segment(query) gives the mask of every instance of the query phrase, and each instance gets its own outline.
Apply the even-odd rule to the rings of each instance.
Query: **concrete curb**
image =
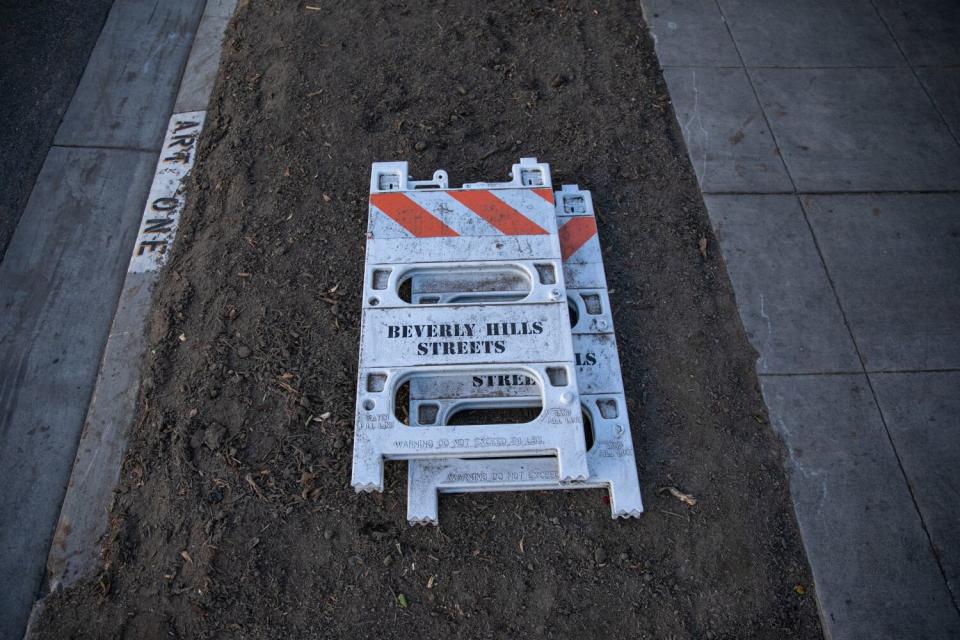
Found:
[[[181,81],[174,111],[170,119],[120,298],[107,341],[47,563],[50,591],[65,587],[95,572],[99,563],[101,541],[108,528],[108,517],[133,421],[142,378],[141,364],[146,351],[145,322],[150,309],[152,291],[168,248],[172,244],[184,205],[183,182],[193,165],[197,143],[205,119],[206,109],[218,68],[224,31],[236,7],[236,0],[208,0],[203,13]],[[44,605],[41,599],[34,607],[25,637],[30,637],[32,624]]]

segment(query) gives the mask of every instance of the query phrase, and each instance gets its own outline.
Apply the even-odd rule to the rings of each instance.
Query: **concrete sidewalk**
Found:
[[[759,355],[757,366],[772,422],[787,444],[795,507],[813,571],[826,633],[831,638],[960,638],[960,239],[960,4],[948,1],[853,0],[840,3],[816,0],[773,3],[760,0],[644,0],[643,4],[674,106],[738,299],[742,320]]]

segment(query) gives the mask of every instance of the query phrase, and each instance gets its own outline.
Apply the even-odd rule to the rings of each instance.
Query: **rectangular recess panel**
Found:
[[[587,458],[590,474],[586,482],[570,485],[559,482],[557,459],[553,457],[478,459],[455,458],[412,461],[408,468],[408,521],[412,524],[438,524],[438,493],[451,493],[574,488],[608,488],[612,517],[639,517],[643,508],[604,271],[590,194],[574,185],[565,185],[556,195],[556,213],[563,256],[563,270],[566,283],[578,282],[583,288],[567,288],[568,305],[581,408],[591,435]],[[410,387],[410,418],[413,425],[423,420],[442,425],[463,410],[498,409],[536,406],[538,382],[531,378],[510,375],[497,377],[449,378],[422,378]],[[444,300],[463,298],[459,282],[444,283],[442,275],[428,274],[412,280],[413,300],[426,295]]]
[[[406,162],[374,163],[371,176],[353,462],[352,484],[357,491],[382,491],[384,459],[469,458],[551,455],[556,457],[558,478],[563,482],[584,481],[589,474],[566,295],[549,166],[527,157],[513,166],[511,182],[477,183],[450,190],[445,172],[437,170],[431,180],[410,181]],[[508,368],[538,381],[540,414],[530,422],[449,426],[405,424],[398,416],[397,395],[403,385],[426,378],[444,379],[494,375]],[[479,295],[460,301],[412,298],[408,293],[417,278],[445,278],[464,285],[476,281]]]

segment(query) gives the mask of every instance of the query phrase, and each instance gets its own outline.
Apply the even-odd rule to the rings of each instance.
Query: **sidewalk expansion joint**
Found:
[[[837,191],[712,191],[702,190],[703,195],[720,196],[771,196],[776,195],[785,196],[833,196],[906,195],[952,195],[960,193],[960,189],[930,190],[901,190],[859,190]]]
[[[848,371],[795,372],[773,372],[759,373],[758,375],[762,377],[819,377],[873,374],[918,374],[941,373],[955,373],[960,372],[959,368],[932,368],[930,369],[875,369]]]

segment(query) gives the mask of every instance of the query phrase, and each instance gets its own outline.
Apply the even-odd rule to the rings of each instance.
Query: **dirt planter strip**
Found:
[[[768,423],[745,334],[637,3],[529,5],[453,2],[440,9],[433,4],[327,3],[263,0],[242,4],[228,30],[221,65],[174,249],[153,300],[144,391],[113,508],[100,574],[53,595],[39,625],[41,637],[351,637],[694,637],[820,638],[815,598],[782,467],[783,450]],[[628,405],[644,494],[644,517],[613,522],[600,490],[451,495],[440,501],[441,528],[408,527],[402,464],[387,464],[383,494],[357,495],[350,485],[359,332],[370,163],[381,158],[410,158],[415,176],[443,165],[454,184],[499,175],[512,157],[551,158],[554,181],[589,184],[594,196]],[[669,487],[696,499],[694,507],[674,496]]]

